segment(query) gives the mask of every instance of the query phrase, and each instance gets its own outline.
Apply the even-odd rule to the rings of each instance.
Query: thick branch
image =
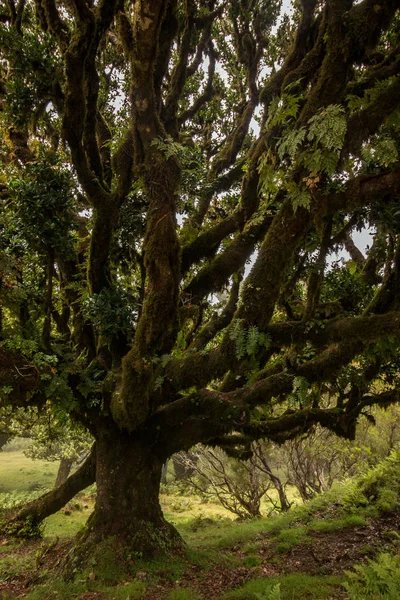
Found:
[[[88,457],[80,467],[63,483],[37,499],[32,501],[18,510],[12,517],[7,520],[6,525],[7,531],[12,530],[18,535],[18,527],[23,528],[25,519],[30,519],[32,524],[39,525],[44,519],[57,512],[67,504],[75,495],[96,481],[96,464],[95,447],[94,445]]]

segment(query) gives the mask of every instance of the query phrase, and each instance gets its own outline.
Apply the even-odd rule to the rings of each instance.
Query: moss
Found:
[[[42,537],[43,525],[41,521],[38,522],[32,515],[28,515],[25,519],[13,519],[12,517],[8,519],[6,516],[0,517],[0,532],[7,537],[25,539],[34,539]]]

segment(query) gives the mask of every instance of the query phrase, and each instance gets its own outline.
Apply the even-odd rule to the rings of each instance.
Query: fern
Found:
[[[280,586],[279,582],[268,591],[269,592],[263,593],[255,593],[256,598],[259,600],[281,600]]]
[[[260,174],[260,180],[259,189],[261,193],[268,195],[270,194],[274,196],[283,185],[284,175],[283,170],[277,169],[271,160],[270,153],[268,152],[261,156],[258,167],[258,170]]]
[[[286,153],[292,161],[294,160],[299,147],[305,139],[307,131],[305,127],[301,127],[300,129],[296,130],[297,129],[291,130],[284,135],[281,140],[277,145],[278,156],[282,160]]]
[[[288,196],[291,200],[293,208],[295,212],[300,207],[306,208],[308,210],[310,207],[312,199],[311,193],[304,184],[297,184],[294,182],[290,182],[286,187],[288,192]]]
[[[300,100],[300,96],[292,95],[285,93],[281,97],[277,97],[273,99],[269,107],[269,118],[266,124],[267,129],[283,123],[291,118],[296,118],[299,108]]]
[[[246,354],[249,356],[253,356],[256,352],[259,345],[259,331],[257,326],[252,326],[247,330],[246,343]]]
[[[347,128],[347,123],[344,108],[338,105],[331,105],[321,110],[315,115],[309,119],[309,129],[307,137],[308,141],[313,141],[319,144],[324,148],[331,150],[340,150],[343,146],[345,136]]]
[[[381,135],[377,136],[374,136],[369,143],[364,145],[361,152],[364,160],[369,167],[380,165],[384,165],[384,167],[388,167],[392,163],[397,162],[398,158],[398,152],[396,143],[392,138],[387,135]]]
[[[379,555],[376,561],[370,560],[366,565],[357,565],[354,572],[346,572],[348,580],[343,584],[349,594],[351,600],[374,600],[378,598],[382,600],[397,600],[400,596],[400,557],[384,553]]]
[[[246,350],[246,340],[245,331],[242,324],[244,322],[241,320],[237,320],[234,324],[231,330],[229,335],[231,340],[235,342],[236,350],[236,356],[239,361],[245,356]]]
[[[268,335],[258,330],[257,326],[252,326],[247,329],[243,328],[243,320],[237,320],[231,329],[230,334],[230,339],[235,342],[236,348],[236,356],[239,361],[246,356],[250,357],[254,357],[257,351],[261,346],[268,347],[271,339]]]

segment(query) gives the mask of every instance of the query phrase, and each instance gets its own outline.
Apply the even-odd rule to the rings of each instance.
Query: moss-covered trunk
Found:
[[[159,490],[164,459],[156,455],[151,445],[119,431],[113,434],[108,431],[98,438],[96,445],[96,471],[97,493],[95,508],[83,533],[78,541],[78,550],[88,550],[103,541],[107,541],[107,545],[126,550],[130,555],[149,557],[182,549],[183,543],[177,531],[164,518],[159,501]]]

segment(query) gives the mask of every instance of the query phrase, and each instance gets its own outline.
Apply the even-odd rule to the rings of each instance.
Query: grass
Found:
[[[32,554],[24,554],[16,560],[15,556],[4,556],[0,557],[0,582],[7,581],[15,577],[19,577],[29,573],[36,567],[36,557]]]
[[[279,577],[261,578],[251,580],[241,587],[224,595],[224,600],[269,600],[270,597],[282,600],[327,600],[333,596],[342,585],[343,578],[336,576],[313,576],[300,573],[296,573]],[[279,588],[280,596],[276,593]]]
[[[0,494],[15,492],[32,492],[51,488],[54,484],[58,468],[58,462],[49,462],[42,460],[37,460],[33,461],[25,456],[22,451],[14,452],[0,452]]]
[[[74,511],[67,515],[61,511],[47,518],[45,522],[44,531],[44,535],[51,538],[58,537],[74,537],[85,524],[92,510],[92,504],[90,507],[81,511]]]
[[[41,560],[41,546],[34,543],[30,546],[12,542],[0,547],[0,598],[2,598],[1,584],[12,580],[27,579],[39,566],[43,584],[29,591],[26,600],[40,600],[82,598],[96,592],[102,599],[129,600],[148,596],[153,586],[158,585],[164,590],[163,600],[196,600],[200,597],[195,589],[210,577],[212,586],[213,572],[247,569],[253,578],[244,585],[221,595],[225,600],[324,600],[343,597],[344,590],[341,585],[346,577],[325,575],[323,570],[309,571],[315,574],[292,572],[291,556],[298,546],[304,545],[308,547],[326,535],[324,542],[328,548],[333,535],[349,529],[365,527],[369,514],[385,514],[399,498],[400,464],[392,460],[377,469],[367,472],[357,481],[344,484],[302,506],[298,506],[287,513],[267,519],[255,519],[242,522],[233,520],[229,514],[216,504],[185,493],[185,489],[172,486],[170,495],[165,488],[161,500],[167,519],[173,522],[188,544],[186,556],[174,556],[148,561],[126,556],[128,570],[118,570],[112,556],[108,556],[105,550],[87,572],[77,574],[75,582],[52,581],[45,572],[46,560]],[[45,485],[51,468],[54,478],[58,465],[41,461],[31,461],[19,452],[0,453],[0,474],[7,473],[1,481],[5,493],[13,490],[16,499],[26,492],[32,495],[31,486]],[[81,494],[63,510],[46,520],[44,546],[57,543],[56,538],[72,538],[85,523],[93,507],[93,495]],[[400,535],[393,531],[387,531],[388,548],[398,548]],[[359,556],[374,556],[374,545],[360,548]],[[358,584],[353,575],[353,589]],[[358,571],[359,579],[364,575]]]
[[[309,523],[308,528],[312,531],[324,533],[341,531],[348,528],[365,527],[367,523],[366,519],[359,515],[348,515],[341,518],[332,519],[328,520],[315,520]]]
[[[200,600],[199,595],[191,589],[189,588],[179,588],[179,587],[174,590],[171,591],[168,595],[168,600]]]

